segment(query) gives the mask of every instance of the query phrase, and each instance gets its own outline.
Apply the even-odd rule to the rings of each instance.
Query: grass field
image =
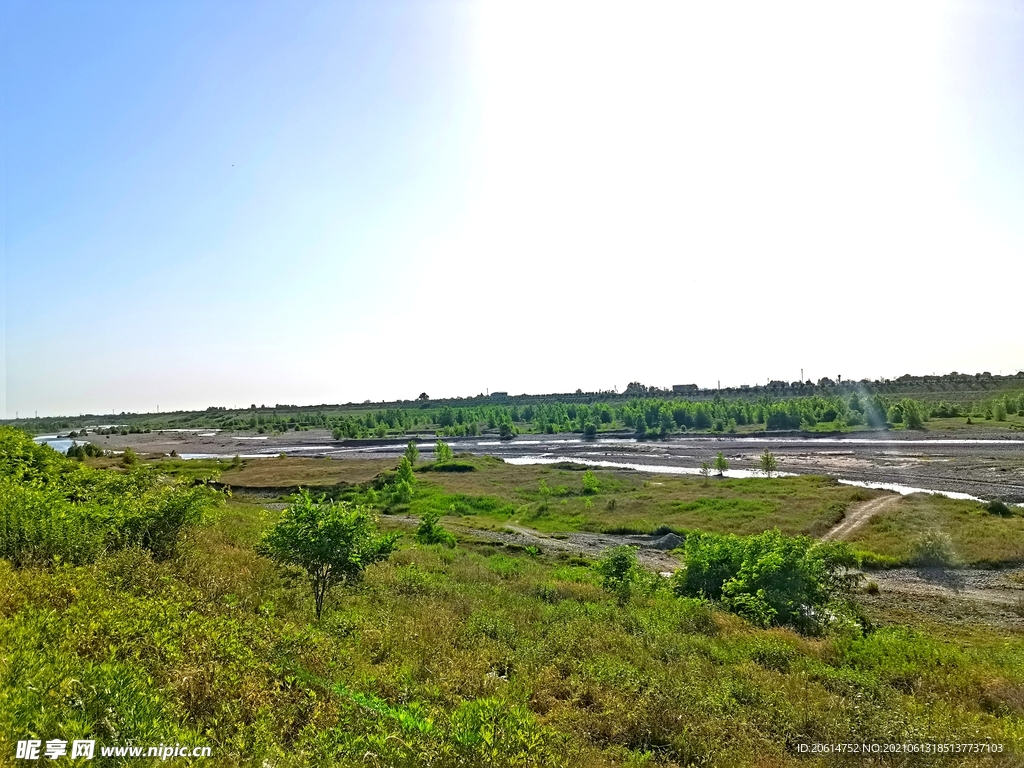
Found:
[[[396,462],[345,462],[310,459],[271,459],[247,462],[157,462],[160,485],[178,476],[188,488],[208,477],[230,483],[236,492],[182,532],[180,542],[160,559],[136,545],[106,552],[75,568],[58,560],[19,568],[0,558],[0,733],[5,738],[94,738],[103,743],[210,745],[217,765],[309,766],[686,766],[924,766],[937,764],[934,755],[911,754],[865,762],[862,756],[805,754],[800,747],[816,743],[994,742],[1019,757],[1024,740],[1024,634],[1014,625],[947,625],[890,595],[865,607],[849,606],[817,636],[783,628],[762,629],[726,611],[726,603],[676,596],[670,580],[648,573],[626,594],[608,589],[601,568],[577,554],[534,551],[477,540],[472,526],[500,528],[513,521],[548,531],[648,531],[659,526],[748,534],[776,527],[793,534],[819,534],[872,493],[817,477],[734,480],[663,476],[565,466],[516,466],[486,457],[458,457],[445,468],[420,463],[410,499],[393,503],[378,473]],[[298,486],[319,486],[398,514],[438,511],[460,522],[454,547],[419,544],[409,524],[384,513],[378,525],[404,534],[390,560],[370,566],[358,587],[333,591],[318,622],[308,580],[258,554],[258,544],[283,513],[257,502],[261,489],[281,495]],[[1023,519],[982,514],[980,505],[918,496],[902,500],[855,541],[878,557],[903,558],[917,531],[936,528],[947,533],[964,558],[1012,557]],[[118,464],[94,476],[60,460],[42,471],[84,490],[131,474]],[[938,764],[976,766],[1013,764],[990,754],[968,754]],[[47,527],[37,535],[62,536]]]
[[[1024,513],[1006,518],[991,515],[981,503],[951,499],[937,495],[915,494],[901,499],[894,505],[871,519],[849,539],[852,545],[900,563],[913,563],[917,555],[917,548],[926,537],[938,534],[948,540],[951,564],[976,565],[982,566],[1024,562]]]
[[[209,744],[220,765],[251,764],[255,755],[276,765],[360,765],[769,766],[845,764],[839,759],[801,756],[797,745],[814,742],[987,741],[1013,746],[1024,742],[1024,640],[978,635],[971,643],[942,639],[903,627],[809,639],[785,630],[757,630],[701,601],[677,599],[663,589],[636,595],[623,605],[602,590],[585,562],[464,545],[452,550],[406,543],[388,563],[371,568],[361,589],[335,594],[322,621],[314,624],[308,591],[253,551],[253,544],[277,514],[229,501],[213,525],[196,531],[175,560],[156,564],[141,551],[124,551],[87,568],[16,571],[0,561],[0,727],[5,732]],[[990,765],[982,756],[965,756],[957,765]],[[931,761],[912,756],[891,765],[930,765]]]
[[[497,530],[512,522],[545,532],[580,531],[611,533],[648,533],[664,525],[679,531],[700,530],[724,533],[752,534],[776,528],[786,534],[819,537],[841,520],[851,506],[883,494],[816,476],[740,479],[645,474],[600,468],[591,469],[598,486],[590,493],[583,488],[583,465],[512,465],[490,457],[461,457],[455,467],[472,471],[432,471],[429,462],[419,466],[417,490],[410,503],[391,510],[418,516],[428,511],[459,518],[460,524]],[[919,543],[928,535],[937,533],[949,539],[955,564],[988,565],[1024,563],[1024,513],[1005,519],[989,514],[982,504],[934,495],[918,494],[901,498],[854,533],[850,542],[882,564],[913,563]],[[363,483],[395,465],[394,460],[329,461],[321,459],[288,458],[245,461],[241,467],[211,462],[201,469],[186,462],[157,464],[177,473],[179,464],[194,474],[219,472],[220,481],[234,485],[239,493],[266,488],[281,489]]]
[[[699,529],[720,532],[755,533],[775,527],[788,534],[820,535],[841,519],[843,512],[851,503],[873,497],[874,492],[839,484],[825,477],[808,477],[738,480],[713,477],[659,476],[594,468],[598,488],[592,493],[584,492],[582,468],[568,469],[537,465],[525,466],[506,464],[487,458],[462,460],[477,469],[471,472],[421,473],[420,493],[409,509],[414,515],[431,508],[449,514],[475,515],[483,524],[515,520],[545,532],[564,530],[646,533],[664,525],[683,530]],[[477,505],[479,498],[487,499],[486,509]]]

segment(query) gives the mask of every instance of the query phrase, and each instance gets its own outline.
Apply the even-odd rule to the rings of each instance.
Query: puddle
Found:
[[[559,458],[544,456],[505,458],[506,463],[519,465],[546,464],[569,462],[598,467],[630,469],[635,471],[664,474],[701,475],[700,470],[696,468],[649,464],[641,464],[569,457]],[[925,493],[944,496],[953,499],[983,502],[986,500],[965,493],[921,488],[892,483],[867,482],[837,478],[838,483],[877,490],[884,490],[906,495],[917,493]],[[730,469],[724,472],[725,478],[747,478],[764,477],[763,471],[757,470]],[[774,476],[785,477],[798,476],[799,473],[775,472]],[[719,474],[712,469],[712,476]],[[1024,507],[1024,503],[1016,506]]]
[[[891,491],[903,495],[908,495],[916,493],[924,493],[944,496],[955,499],[984,502],[984,500],[969,494],[958,492],[934,490],[891,483],[872,482],[849,480],[838,478],[837,481],[842,484],[871,489]]]
[[[512,457],[503,459],[506,463],[520,465],[541,464],[572,463],[605,468],[618,468],[660,474],[701,475],[701,470],[697,468],[650,464],[641,464],[569,457],[535,456],[537,457]],[[763,473],[758,470],[730,469],[723,473],[724,477],[738,479],[764,477]],[[793,473],[775,472],[775,476],[786,477],[797,476]],[[717,472],[712,469],[711,476],[718,476]]]
[[[69,438],[59,438],[55,435],[53,436],[43,436],[34,438],[34,442],[47,445],[65,455],[70,448],[79,442]]]

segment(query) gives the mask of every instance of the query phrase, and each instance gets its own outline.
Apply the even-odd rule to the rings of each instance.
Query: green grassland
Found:
[[[995,742],[1019,756],[1024,740],[1024,634],[1002,625],[949,632],[910,611],[894,620],[852,607],[813,637],[782,627],[761,630],[712,600],[678,597],[668,580],[650,574],[626,595],[609,591],[598,567],[585,558],[483,543],[460,525],[454,547],[420,544],[401,516],[441,511],[464,524],[499,527],[515,520],[545,530],[648,530],[663,524],[690,531],[817,533],[872,493],[812,477],[737,480],[641,476],[625,472],[550,466],[514,466],[490,458],[458,457],[446,467],[420,463],[410,498],[393,502],[394,472],[315,459],[270,459],[251,462],[162,462],[92,469],[0,429],[0,538],[13,557],[0,561],[0,766],[10,762],[15,738],[94,738],[103,742],[209,744],[217,765],[317,766],[856,766],[1012,765],[994,755],[864,757],[803,754],[800,745],[819,743]],[[259,554],[258,544],[283,513],[245,496],[248,489],[282,491],[305,484],[332,488],[334,496],[376,506],[381,528],[405,534],[389,560],[369,567],[358,586],[333,591],[318,622],[307,579]],[[912,496],[892,511],[906,526],[857,545],[892,557],[915,519],[951,530],[971,524],[972,537],[1013,537],[1021,518],[978,514],[978,505]],[[183,501],[209,506],[181,519],[173,540],[123,536],[121,522],[152,519]],[[99,546],[77,551],[70,527],[80,525]],[[78,560],[17,557],[30,544],[30,553],[78,552]],[[231,497],[211,491],[204,481],[217,478],[234,489]],[[135,489],[131,506],[107,501],[123,488]],[[9,503],[14,493],[35,500],[29,514]]]
[[[841,521],[853,506],[884,493],[841,484],[828,477],[814,476],[739,479],[670,475],[649,475],[615,469],[589,468],[597,484],[589,491],[582,486],[587,467],[578,464],[550,465],[512,465],[492,457],[464,456],[440,472],[428,461],[417,466],[417,488],[408,504],[378,503],[380,511],[420,516],[430,511],[470,527],[500,529],[512,522],[546,533],[577,531],[609,533],[649,533],[664,526],[682,533],[693,530],[750,535],[775,528],[786,534],[819,537]],[[897,499],[853,534],[850,542],[867,555],[868,564],[888,565],[913,564],[921,541],[931,533],[948,538],[955,564],[987,566],[1024,563],[1024,509],[1008,517],[993,516],[982,503],[950,499],[939,495],[917,494]],[[300,486],[326,486],[335,481],[343,486],[341,496],[366,501],[358,486],[395,464],[385,459],[349,462],[302,458],[247,460],[240,465],[207,463],[210,477],[218,467],[226,469],[217,476],[240,494],[270,486],[285,493]],[[177,464],[164,461],[156,464],[178,472]],[[199,473],[181,462],[193,474]]]
[[[775,528],[791,535],[819,535],[838,523],[849,504],[873,497],[875,492],[843,485],[824,477],[807,476],[788,478],[736,480],[726,478],[661,475],[653,477],[631,472],[592,468],[598,486],[590,493],[583,488],[584,466],[568,469],[539,465],[511,465],[492,458],[470,458],[460,460],[476,471],[420,473],[419,489],[408,510],[415,515],[431,509],[446,514],[473,516],[472,524],[487,526],[512,520],[542,531],[649,532],[664,525],[681,530],[701,530],[747,534]]]
[[[917,558],[917,548],[926,537],[937,534],[949,542],[949,564],[988,566],[1024,563],[1024,510],[1020,509],[1011,517],[994,516],[981,503],[951,499],[937,495],[916,494],[901,499],[893,506],[873,517],[850,538],[851,544],[891,562],[910,564]]]
[[[796,745],[813,742],[997,741],[1010,747],[1024,742],[1024,640],[1004,637],[970,645],[895,626],[866,633],[851,630],[812,640],[783,629],[758,630],[702,601],[678,599],[663,589],[636,595],[623,606],[602,590],[586,562],[462,545],[454,550],[406,543],[390,562],[371,568],[361,588],[335,595],[320,623],[313,623],[307,592],[253,551],[253,544],[275,515],[247,505],[227,503],[212,525],[194,532],[175,559],[158,563],[142,550],[124,550],[87,567],[17,570],[0,561],[0,732],[209,744],[221,765],[251,764],[256,756],[277,765],[680,765],[765,766],[844,764],[841,759],[800,757]],[[929,765],[931,761],[913,756],[890,765]],[[956,765],[986,765],[989,759],[971,755]]]

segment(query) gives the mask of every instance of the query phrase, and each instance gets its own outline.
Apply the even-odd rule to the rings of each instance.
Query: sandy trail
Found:
[[[845,515],[842,521],[830,530],[822,537],[822,541],[840,541],[847,538],[864,525],[874,516],[887,509],[899,499],[900,495],[887,495],[865,501],[861,504],[851,508]]]
[[[571,532],[549,535],[520,525],[508,524],[500,531],[465,526],[450,522],[446,519],[443,524],[453,529],[458,528],[460,533],[476,538],[521,547],[535,547],[542,551],[567,552],[594,558],[613,547],[625,544],[637,547],[637,554],[640,564],[649,569],[660,572],[673,572],[681,567],[680,561],[657,545],[664,546],[662,537],[651,535],[632,535]],[[420,519],[410,516],[389,515],[386,519],[417,525]]]
[[[980,569],[925,569],[901,568],[866,573],[867,580],[875,582],[882,592],[894,593],[913,598],[938,598],[946,600],[982,603],[1011,609],[1015,612],[1024,611],[1024,574],[1021,570],[999,571]]]

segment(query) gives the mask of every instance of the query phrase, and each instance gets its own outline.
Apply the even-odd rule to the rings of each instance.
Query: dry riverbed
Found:
[[[802,474],[820,474],[857,482],[889,484],[970,495],[984,500],[999,498],[1012,503],[1024,503],[1024,438],[1006,433],[979,433],[977,438],[964,438],[962,433],[865,432],[835,437],[809,437],[788,435],[745,437],[737,436],[685,435],[663,440],[638,442],[622,435],[586,440],[577,434],[525,435],[504,442],[493,436],[447,439],[455,451],[487,454],[516,461],[583,461],[656,472],[692,472],[721,451],[735,470],[756,470],[760,453],[767,447],[776,455],[780,471]],[[263,457],[280,455],[350,459],[398,458],[408,438],[385,440],[335,441],[325,429],[263,436],[246,433],[226,433],[198,430],[187,432],[168,431],[134,435],[88,436],[89,440],[110,451],[130,447],[142,454],[177,454],[184,457]],[[435,437],[418,437],[423,452],[429,451]]]

